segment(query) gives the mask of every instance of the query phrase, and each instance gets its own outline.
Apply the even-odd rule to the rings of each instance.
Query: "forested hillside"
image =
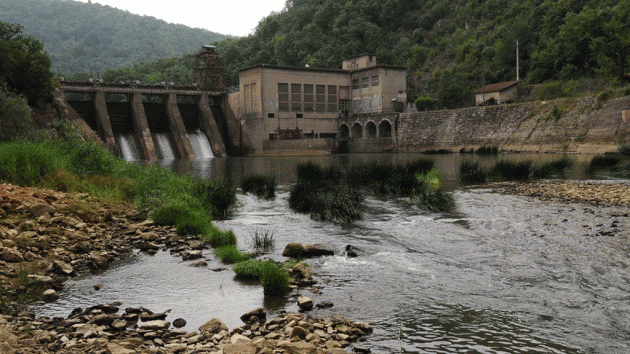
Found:
[[[73,1],[51,0],[1,0],[0,5],[0,21],[21,24],[25,35],[31,35],[42,42],[52,61],[53,71],[59,69],[62,75],[93,70],[94,74],[110,69],[128,66],[136,63],[168,57],[177,57],[199,50],[202,45],[219,41],[229,37],[202,29],[195,29],[180,25],[170,24],[156,18],[136,15],[112,7]]]
[[[627,70],[630,54],[630,1],[622,0],[423,0],[289,0],[282,13],[272,14],[261,21],[254,34],[244,38],[226,40],[218,43],[232,85],[237,83],[239,69],[261,63],[281,65],[338,68],[342,59],[365,53],[377,54],[380,63],[406,65],[409,69],[409,98],[425,93],[439,99],[443,106],[455,106],[464,101],[471,90],[485,84],[516,79],[516,41],[519,40],[520,78],[532,83],[588,77],[618,77]]]

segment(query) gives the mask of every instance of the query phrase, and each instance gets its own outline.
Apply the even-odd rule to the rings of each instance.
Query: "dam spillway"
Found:
[[[226,98],[225,93],[200,90],[193,86],[176,87],[172,86],[154,86],[134,84],[106,84],[95,82],[63,82],[57,96],[69,106],[104,143],[111,150],[121,157],[131,160],[152,160],[156,159],[221,157],[227,155],[226,138],[230,139],[225,122],[225,116],[222,112],[221,104]]]

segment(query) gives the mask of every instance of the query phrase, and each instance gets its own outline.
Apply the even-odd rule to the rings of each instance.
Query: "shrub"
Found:
[[[274,248],[275,244],[274,234],[273,230],[269,229],[261,230],[263,229],[256,229],[251,236],[251,240],[253,248],[258,249],[266,250]]]
[[[415,101],[417,110],[419,111],[423,111],[430,110],[434,108],[436,104],[436,101],[430,97],[426,95],[421,95],[417,97]]]
[[[276,182],[274,176],[256,175],[252,175],[245,177],[241,185],[241,187],[245,193],[251,193],[255,195],[260,198],[269,199],[275,199],[275,194]]]
[[[245,261],[251,258],[248,253],[243,253],[239,251],[235,245],[231,244],[232,245],[227,245],[219,247],[214,250],[215,255],[224,263],[229,264]]]
[[[236,194],[233,187],[226,180],[215,180],[196,178],[192,180],[191,194],[200,200],[205,209],[210,211],[213,216],[219,216],[224,217],[228,215],[236,203]]]
[[[28,136],[34,131],[34,126],[31,117],[31,110],[25,97],[6,91],[0,87],[0,142],[13,140],[17,138]]]
[[[459,177],[462,182],[482,183],[486,181],[487,175],[487,171],[481,167],[478,162],[473,162],[465,161],[460,164],[459,171]]]
[[[202,239],[206,241],[213,247],[219,247],[229,245],[236,245],[236,237],[232,230],[224,231],[221,230],[214,225],[210,225],[207,233],[202,235]]]

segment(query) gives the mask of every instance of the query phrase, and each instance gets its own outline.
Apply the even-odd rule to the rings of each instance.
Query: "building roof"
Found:
[[[499,92],[507,89],[518,84],[520,82],[517,80],[514,81],[504,82],[487,85],[472,92],[473,94],[477,94],[493,92]]]
[[[282,70],[302,71],[315,72],[345,73],[349,74],[352,73],[380,68],[396,70],[407,70],[407,68],[402,66],[382,65],[377,65],[352,71],[340,69],[328,69],[322,68],[302,67],[298,67],[280,66],[264,64],[259,64],[252,66],[248,67],[238,70],[241,72],[257,68],[275,69]]]

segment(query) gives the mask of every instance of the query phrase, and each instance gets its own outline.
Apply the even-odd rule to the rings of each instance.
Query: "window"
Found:
[[[302,111],[302,95],[301,93],[302,89],[301,84],[291,84],[291,111]]]
[[[372,86],[379,86],[379,77],[377,74],[376,76],[372,76]]]
[[[315,109],[313,104],[314,100],[313,89],[314,89],[312,84],[306,84],[303,86],[304,92],[303,98],[304,102],[304,111],[307,112],[311,112]]]
[[[296,118],[303,118],[303,114],[301,113],[296,113]]]
[[[278,110],[281,111],[289,111],[289,88],[288,83],[278,83]]]
[[[336,112],[338,111],[337,106],[337,86],[329,85],[328,88],[328,102],[327,111],[330,112]]]
[[[359,80],[357,79],[353,79],[352,82],[352,88],[355,89],[355,90],[360,88],[359,85]]]
[[[361,83],[362,83],[361,87],[363,88],[367,88],[369,85],[369,78],[367,77],[365,77],[361,79]]]
[[[275,118],[275,114],[273,113],[268,113],[268,118]]]
[[[326,104],[326,86],[324,85],[316,85],[316,100],[315,111],[321,113],[325,112]]]

